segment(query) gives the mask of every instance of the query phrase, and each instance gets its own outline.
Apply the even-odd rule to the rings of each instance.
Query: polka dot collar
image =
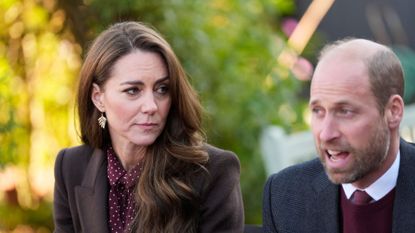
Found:
[[[127,187],[131,187],[135,185],[140,174],[141,174],[142,168],[142,163],[138,163],[134,168],[127,172],[123,167],[120,161],[116,155],[115,152],[111,146],[107,150],[107,154],[108,164],[107,169],[109,182],[111,186],[115,186],[119,183],[126,186]]]

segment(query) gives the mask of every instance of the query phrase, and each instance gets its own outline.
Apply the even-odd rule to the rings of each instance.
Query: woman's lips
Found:
[[[140,126],[139,127],[146,130],[155,128],[155,126],[156,128],[158,124],[156,123],[140,123],[136,125]]]

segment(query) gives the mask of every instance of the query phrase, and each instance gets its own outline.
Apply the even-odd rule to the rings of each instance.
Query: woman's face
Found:
[[[92,95],[92,99],[95,105],[101,112],[105,112],[107,119],[107,124],[113,145],[115,147],[136,146],[147,146],[152,144],[160,134],[164,128],[171,104],[171,98],[169,90],[169,78],[166,66],[161,56],[158,53],[135,50],[134,51],[122,57],[114,64],[109,78],[102,88],[94,84]]]

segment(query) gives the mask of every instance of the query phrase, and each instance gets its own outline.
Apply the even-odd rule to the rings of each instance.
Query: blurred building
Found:
[[[323,19],[318,29],[319,33],[322,33],[329,40],[334,40],[348,36],[361,37],[375,40],[384,44],[393,45],[397,44],[406,45],[415,50],[415,30],[413,30],[415,25],[415,1],[411,0],[336,0],[327,14]],[[297,4],[297,16],[300,17],[302,16],[312,0],[296,0]]]
[[[336,0],[331,8],[320,24],[316,33],[327,42],[347,37],[356,37],[370,39],[392,47],[399,57],[404,67],[406,76],[405,99],[407,103],[415,103],[415,18],[415,1],[411,0]],[[297,6],[296,14],[299,20],[313,0],[296,0]]]

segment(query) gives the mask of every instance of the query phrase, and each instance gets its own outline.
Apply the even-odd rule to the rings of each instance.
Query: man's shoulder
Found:
[[[284,169],[272,175],[268,178],[268,182],[270,183],[282,185],[291,185],[301,187],[302,184],[311,182],[317,177],[321,175],[324,171],[323,166],[318,158],[312,160],[291,166]]]
[[[309,161],[288,167],[270,176],[267,181],[264,188],[263,203],[264,209],[263,214],[265,221],[265,227],[270,226],[275,227],[284,232],[302,232],[315,222],[316,217],[314,213],[317,213],[315,208],[319,207],[324,199],[320,198],[321,190],[325,190],[327,186],[331,184],[326,175],[321,163],[317,158]],[[326,192],[324,195],[328,195]]]
[[[297,176],[297,175],[307,177],[312,177],[316,175],[321,173],[323,171],[323,167],[319,159],[317,158],[311,160],[294,165],[285,168],[279,172],[272,175],[272,177],[277,177],[294,176],[292,175]]]
[[[410,142],[405,141],[402,139],[401,138],[400,145],[400,151],[401,159],[400,168],[400,172],[403,170],[411,171],[411,174],[415,169],[415,144]]]
[[[405,155],[409,155],[413,157],[415,156],[415,143],[406,141],[402,139],[401,139],[400,143],[400,147],[401,153],[403,153]]]

